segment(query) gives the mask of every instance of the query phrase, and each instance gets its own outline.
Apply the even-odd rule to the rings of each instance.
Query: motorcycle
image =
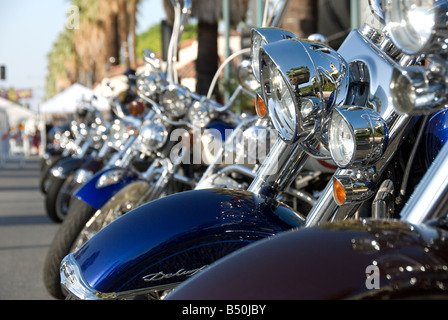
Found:
[[[76,252],[67,256],[61,264],[61,283],[73,295],[83,298],[120,298],[145,294],[152,297],[160,298],[184,280],[203,269],[212,262],[252,242],[304,225],[305,217],[275,199],[287,189],[295,179],[308,158],[307,153],[313,153],[324,159],[328,159],[315,146],[326,141],[319,134],[327,124],[328,112],[334,106],[343,105],[347,97],[348,87],[351,81],[347,63],[334,50],[316,42],[304,41],[319,64],[319,68],[315,68],[307,50],[298,40],[294,40],[291,48],[288,40],[287,47],[276,50],[280,55],[295,52],[308,64],[305,68],[297,68],[297,80],[306,80],[296,84],[308,93],[306,103],[307,117],[294,132],[287,128],[279,131],[282,138],[277,140],[247,191],[212,189],[188,191],[165,197],[141,206],[124,215],[100,231]],[[260,44],[269,42],[273,45],[280,40],[295,38],[291,33],[276,29],[258,30],[253,34],[261,38],[252,43]],[[277,130],[287,119],[271,117]],[[109,241],[119,241],[120,247],[112,249]],[[297,143],[286,143],[288,135]],[[277,117],[282,117],[280,110],[274,110]],[[288,92],[284,86],[278,96]],[[101,261],[94,258],[99,254],[103,257]],[[325,95],[319,95],[319,91],[325,91]],[[255,55],[258,49],[251,52]]]
[[[79,146],[82,142],[82,136],[77,132],[79,131],[77,121],[70,121],[72,122],[53,127],[48,134],[50,142],[47,145],[45,153],[42,157],[40,163],[40,176],[39,187],[42,194],[46,194],[46,190],[48,186],[48,180],[49,172],[54,165],[60,160],[69,156],[74,153],[77,153]]]
[[[44,281],[50,293],[57,297],[61,297],[59,282],[58,266],[63,256],[79,247],[100,229],[118,217],[145,202],[158,198],[163,195],[188,189],[194,186],[206,163],[191,163],[192,152],[197,144],[204,145],[211,142],[201,140],[193,141],[192,137],[193,131],[213,130],[222,134],[228,129],[234,129],[239,120],[229,109],[242,90],[237,91],[226,106],[222,106],[209,99],[193,93],[176,83],[176,78],[168,67],[167,76],[161,71],[160,63],[150,52],[145,51],[145,60],[150,68],[139,76],[136,80],[138,97],[152,109],[139,126],[138,138],[134,139],[119,159],[119,163],[115,160],[106,168],[98,173],[74,193],[75,200],[71,203],[67,217],[55,237],[46,258],[44,277]],[[128,166],[130,161],[136,157],[149,159],[147,169],[139,173]],[[186,142],[178,143],[178,138],[167,141],[177,131],[181,131],[180,139],[186,134]],[[186,22],[184,17],[189,10],[182,10],[183,14],[177,20]],[[181,36],[173,31],[172,42]],[[186,1],[183,5],[187,7],[191,4]],[[213,135],[206,135],[213,141]]]
[[[446,30],[448,5],[446,1],[403,4],[399,1],[388,1],[385,5],[385,21],[389,36],[395,47],[404,53],[422,59],[421,63],[405,67],[396,64],[387,78],[390,84],[390,100],[393,104],[397,117],[407,118],[407,126],[419,119],[424,125],[415,129],[414,146],[423,145],[418,148],[424,152],[414,156],[412,147],[408,163],[413,162],[414,168],[422,166],[425,172],[417,177],[419,182],[408,185],[407,164],[403,164],[403,181],[395,191],[385,175],[375,183],[380,186],[370,200],[361,200],[365,212],[370,210],[370,214],[360,219],[348,219],[347,210],[343,211],[345,219],[340,219],[338,211],[344,208],[342,191],[338,187],[338,172],[330,185],[335,201],[340,203],[331,220],[310,221],[308,228],[286,232],[271,239],[258,242],[230,255],[184,283],[171,294],[167,299],[446,299],[448,279],[447,206],[447,179],[448,151],[446,123],[446,85],[442,79],[446,72],[446,49],[442,44],[448,36]],[[416,14],[428,20],[425,28],[416,30],[409,19]],[[333,204],[326,211],[322,202],[320,211],[326,214]],[[394,206],[405,198],[406,202],[400,206]],[[418,40],[414,36],[416,31],[420,36]],[[406,136],[401,134],[400,139],[404,140]]]
[[[64,218],[66,211],[63,210],[63,205],[59,196],[61,188],[68,186],[66,182],[72,172],[82,166],[89,157],[94,157],[103,144],[102,137],[105,130],[107,130],[103,124],[102,119],[98,117],[94,108],[82,108],[81,112],[86,116],[85,122],[80,122],[75,125],[79,131],[78,136],[75,141],[70,141],[67,148],[62,154],[60,159],[49,168],[48,173],[42,182],[45,190],[45,203],[47,214],[54,222],[61,222]],[[70,155],[70,150],[75,151]]]

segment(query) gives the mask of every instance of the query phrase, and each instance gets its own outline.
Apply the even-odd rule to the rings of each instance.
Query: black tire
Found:
[[[42,170],[40,176],[39,186],[41,193],[45,195],[47,192],[48,180],[50,175],[50,171],[52,167],[51,165],[46,165]]]
[[[54,156],[49,159],[51,160],[46,160],[42,159],[41,167],[40,172],[40,178],[39,185],[40,191],[44,194],[46,194],[47,184],[49,176],[50,177],[49,173],[56,163],[63,158],[62,155],[58,155],[60,156]]]
[[[48,292],[54,297],[58,299],[64,299],[66,296],[61,287],[59,270],[61,261],[66,255],[70,253],[73,245],[78,236],[85,225],[97,210],[80,200],[75,198],[71,203],[69,210],[65,219],[59,228],[48,251],[44,264],[44,271],[43,276],[44,284]]]
[[[58,216],[56,209],[56,201],[60,190],[66,179],[62,179],[51,176],[48,180],[48,186],[46,194],[45,203],[46,211],[48,216],[53,222],[60,223],[64,220]]]

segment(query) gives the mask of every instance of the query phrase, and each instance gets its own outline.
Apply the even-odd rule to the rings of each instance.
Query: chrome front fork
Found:
[[[257,173],[253,181],[247,190],[257,195],[267,196],[275,199],[290,186],[300,172],[309,156],[302,150],[299,144],[288,144],[279,138],[278,138]]]

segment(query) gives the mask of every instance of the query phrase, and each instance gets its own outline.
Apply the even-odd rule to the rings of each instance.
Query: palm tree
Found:
[[[59,35],[47,57],[49,71],[46,78],[46,98],[49,98],[53,96],[57,93],[69,87],[72,83],[76,81],[78,77],[78,64],[79,62],[73,46],[73,31],[69,29],[64,29]]]
[[[135,28],[137,23],[136,18],[138,5],[142,0],[71,0],[72,4],[79,8],[79,28],[73,30],[65,29],[54,45],[48,56],[49,64],[49,72],[47,78],[47,97],[50,97],[77,81],[90,87],[105,77],[111,67],[120,63],[120,50],[123,49],[124,62],[127,68],[131,65],[130,50],[135,54]],[[128,42],[129,34],[134,48],[129,49]],[[135,57],[131,60],[135,68],[136,61]]]
[[[136,34],[137,16],[138,4],[142,1],[138,0],[131,0],[128,2],[129,8],[128,6],[129,18],[129,28],[132,46],[132,53],[131,68],[135,70],[137,67],[137,63],[136,42]]]

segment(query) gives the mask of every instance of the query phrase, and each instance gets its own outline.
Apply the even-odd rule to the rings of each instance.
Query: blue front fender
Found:
[[[140,176],[136,172],[126,169],[118,167],[114,167],[102,170],[97,173],[88,181],[80,187],[74,195],[77,198],[83,201],[95,209],[99,209],[111,198],[119,191],[130,183],[139,180]],[[116,172],[120,174],[120,179],[114,183],[107,186],[101,188],[97,187],[97,183],[102,176],[111,172]]]
[[[109,293],[131,292],[136,290],[174,286],[218,259],[248,244],[293,228],[303,226],[304,219],[286,206],[274,200],[268,201],[249,192],[217,189],[187,191],[169,196],[153,201],[135,209],[113,222],[98,233],[69,258],[76,263],[76,265],[89,287],[96,292]]]

